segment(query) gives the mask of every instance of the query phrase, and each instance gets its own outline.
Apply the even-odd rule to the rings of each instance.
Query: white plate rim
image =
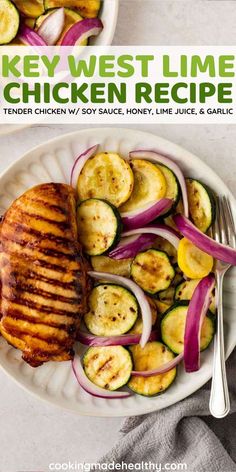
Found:
[[[46,141],[38,146],[36,146],[22,156],[13,163],[7,167],[5,171],[0,174],[0,183],[8,174],[12,170],[24,162],[30,160],[34,153],[39,153],[49,146],[56,144],[57,146],[65,141],[79,137],[82,135],[91,135],[103,133],[108,134],[116,132],[125,135],[137,133],[143,140],[148,142],[148,138],[158,142],[157,147],[161,146],[173,149],[171,154],[178,159],[181,154],[201,164],[203,170],[208,171],[213,175],[217,183],[222,185],[226,193],[230,198],[233,208],[234,215],[236,212],[236,200],[224,183],[214,171],[197,156],[178,145],[168,140],[147,132],[136,129],[122,128],[111,126],[108,127],[85,129],[65,134]],[[127,416],[122,408],[108,411],[103,411],[95,412],[88,410],[75,410],[73,407],[62,405],[52,399],[45,396],[44,393],[29,388],[25,385],[11,373],[9,369],[3,366],[0,358],[0,368],[23,389],[39,399],[43,400],[58,407],[75,413],[79,415],[101,417],[122,417]],[[169,406],[188,397],[204,385],[211,377],[211,369],[203,375],[201,381],[196,384],[192,381],[192,386],[185,391],[184,395],[180,396],[176,402],[170,401],[166,401],[163,406],[158,406],[155,402],[144,410],[134,409],[127,415],[136,416],[152,412]],[[226,352],[227,359],[236,345],[236,332],[235,337],[227,346]],[[152,397],[154,399],[161,397]]]

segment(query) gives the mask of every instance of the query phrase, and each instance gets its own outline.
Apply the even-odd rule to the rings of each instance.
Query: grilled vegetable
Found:
[[[135,258],[132,264],[131,269],[131,275],[135,282],[146,292],[154,296],[156,293],[166,289],[169,287],[175,275],[174,269],[170,262],[168,255],[162,251],[158,251],[154,249],[150,249],[146,251],[138,254]]]
[[[173,160],[166,156],[160,154],[154,151],[144,150],[137,150],[129,153],[130,158],[134,160],[135,159],[140,159],[149,161],[154,162],[159,165],[161,164],[166,166],[173,171],[179,182],[181,190],[183,200],[184,210],[184,214],[187,218],[189,215],[188,202],[186,184],[184,176],[182,171],[177,164]]]
[[[215,287],[215,277],[212,273],[202,279],[194,291],[193,295],[189,303],[187,313],[185,324],[184,339],[184,361],[185,371],[190,373],[198,371],[200,368],[200,354],[202,325],[207,314],[211,299],[212,292]]]
[[[37,31],[37,32],[49,47],[50,46],[57,44],[63,31],[65,22],[65,13],[64,8],[57,8],[59,9],[55,9],[45,17]]]
[[[47,46],[47,44],[43,38],[36,32],[25,24],[23,24],[20,29],[20,33],[17,37],[17,39],[21,41],[24,45],[29,46],[37,47],[40,46]]]
[[[115,207],[109,203],[105,201],[93,198],[81,202],[77,210],[77,216],[79,240],[82,245],[85,252],[91,256],[101,255],[111,249],[119,240],[122,228],[121,219],[119,214]]]
[[[161,324],[161,334],[163,342],[175,353],[178,354],[182,353],[184,348],[184,335],[186,319],[188,308],[189,303],[185,301],[175,303],[164,315]],[[200,344],[201,350],[205,350],[209,345],[214,337],[215,329],[215,317],[209,311],[203,322],[201,334],[201,340]]]
[[[91,381],[96,385],[107,390],[114,391],[126,384],[129,380],[132,369],[132,360],[128,350],[121,346],[106,346],[104,347],[90,347],[85,353],[83,359],[83,366],[86,374],[90,381]]]
[[[182,214],[184,213],[184,209],[182,199],[180,199],[175,209],[174,210],[173,214],[168,216],[165,218],[164,219],[164,223],[169,226],[176,231],[177,231],[177,233],[181,234],[178,229],[173,219],[173,218],[176,213],[180,213]]]
[[[91,263],[94,270],[100,272],[105,272],[125,277],[130,277],[130,275],[132,259],[126,259],[118,260],[105,256],[94,256],[92,257],[91,258]]]
[[[159,300],[168,305],[172,305],[174,301],[175,289],[174,287],[169,287],[169,288],[158,293],[158,296]]]
[[[182,238],[180,241],[178,251],[178,264],[180,268],[187,277],[193,279],[202,278],[208,275],[212,270],[214,261],[212,257],[206,253],[199,249],[186,238]]]
[[[207,235],[203,233],[187,218],[180,214],[174,216],[174,220],[178,228],[182,235],[186,237],[190,241],[197,247],[206,253],[209,254],[216,259],[230,264],[231,265],[236,266],[236,249],[233,248],[225,244],[220,243],[211,238]],[[195,278],[200,278],[196,274]]]
[[[157,319],[157,307],[154,300],[152,298],[148,297],[148,301],[151,309],[152,317],[152,326],[155,326]],[[138,316],[138,317],[134,325],[130,331],[130,333],[135,334],[141,334],[143,330],[143,324],[141,316]]]
[[[172,264],[175,264],[177,261],[177,251],[175,247],[166,239],[159,236],[158,236],[155,242],[152,246],[154,248],[167,253],[169,257]]]
[[[170,307],[171,305],[168,304],[161,301],[157,299],[154,299],[155,303],[160,314],[162,314],[166,312]]]
[[[20,17],[17,9],[11,1],[7,0],[0,0],[0,44],[7,44],[11,42],[16,36],[19,28],[20,21]]]
[[[70,28],[72,26],[83,19],[79,14],[79,13],[69,8],[64,8],[65,16],[65,22],[63,31],[57,43],[57,44],[61,44],[61,42],[66,33]],[[36,21],[36,31],[37,31],[45,19],[51,14],[57,10],[58,9],[51,9],[44,14],[39,17]],[[87,45],[87,41],[88,40],[84,41],[82,45]]]
[[[0,232],[1,243],[0,262],[0,269],[2,290],[0,331],[2,335],[10,344],[23,351],[23,359],[34,367],[48,361],[64,361],[73,358],[73,347],[82,316],[86,311],[88,284],[86,273],[86,267],[77,238],[76,211],[76,198],[74,190],[69,185],[51,183],[41,185],[29,190],[16,200],[5,213]]]
[[[78,192],[80,200],[84,200],[88,198],[101,198],[107,200],[115,206],[118,207],[129,199],[133,189],[134,179],[132,171],[128,163],[117,154],[113,153],[101,153],[87,161],[80,174],[78,182]]]
[[[178,264],[174,264],[175,272],[175,276],[172,282],[172,286],[175,287],[180,284],[183,280],[184,279],[183,274],[183,273],[178,266]]]
[[[46,11],[48,9],[60,7],[66,7],[75,9],[79,10],[79,13],[84,17],[89,18],[93,18],[97,17],[100,9],[101,4],[101,0],[45,0],[45,7]]]
[[[185,300],[190,300],[192,297],[194,291],[201,279],[198,279],[194,280],[184,281],[177,286],[175,290],[175,299],[176,301]],[[214,315],[216,311],[215,299],[215,296],[212,296],[212,300],[209,309]]]
[[[166,192],[166,182],[164,176],[160,170],[155,165],[150,162],[142,160],[136,160],[130,161],[130,165],[133,171],[134,175],[134,186],[133,191],[129,199],[121,208],[121,212],[127,212],[142,208],[151,203],[157,201],[165,196]]]
[[[123,223],[127,231],[132,230],[138,229],[144,227],[163,215],[172,208],[172,200],[166,198],[162,198],[156,202],[148,204],[148,206],[141,209],[131,211],[123,213],[121,213]]]
[[[25,24],[32,29],[36,28],[35,27],[35,20],[36,22],[35,18],[25,18],[24,21]]]
[[[36,18],[43,14],[45,10],[44,7],[44,0],[14,0],[14,2],[19,12],[27,17],[34,18]]]
[[[133,358],[134,368],[135,371],[145,371],[154,369],[170,361],[174,358],[174,354],[169,349],[169,348],[160,342],[150,342],[142,349],[139,345],[131,346],[129,349]],[[145,378],[132,376],[127,386],[133,391],[138,394],[146,396],[155,396],[165,391],[173,382],[176,376],[176,367],[166,373]]]
[[[181,194],[180,190],[180,186],[178,181],[173,171],[166,166],[165,165],[157,164],[157,166],[165,177],[166,185],[166,191],[165,198],[168,198],[173,200],[173,202],[172,209],[167,212],[166,213],[165,217],[167,217],[176,207],[180,199]]]
[[[142,289],[134,282],[130,280],[123,277],[111,274],[98,272],[89,271],[88,274],[90,277],[96,280],[101,280],[104,273],[107,282],[111,282],[119,285],[129,290],[135,297],[138,303],[140,311],[141,317],[142,315],[143,327],[142,334],[140,338],[140,343],[141,347],[144,347],[150,338],[151,333],[152,329],[152,315],[150,306],[146,298]]]
[[[89,380],[84,371],[80,357],[77,354],[73,360],[72,364],[72,368],[75,375],[77,381],[81,388],[82,388],[89,394],[93,396],[98,398],[109,399],[122,399],[127,398],[132,394],[128,392],[118,391],[113,392],[103,388],[99,387]]]
[[[94,288],[91,293],[89,299],[89,312],[84,317],[84,321],[89,331],[94,334],[100,336],[108,336],[124,334],[131,329],[137,319],[139,309],[137,301],[131,292],[122,286],[110,284],[101,284]]]
[[[214,196],[212,192],[208,187],[197,180],[188,178],[186,180],[188,196],[189,204],[189,210],[191,219],[195,225],[200,230],[205,233],[211,226],[214,221],[215,217],[216,207]]]

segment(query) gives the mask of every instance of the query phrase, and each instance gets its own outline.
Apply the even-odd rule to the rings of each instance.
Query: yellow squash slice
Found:
[[[31,18],[36,18],[43,14],[45,10],[44,7],[44,1],[42,0],[14,0],[14,2],[19,11],[24,15]]]
[[[134,174],[134,188],[132,194],[130,198],[121,208],[121,212],[127,212],[142,208],[151,203],[157,201],[165,196],[166,192],[166,182],[163,174],[157,166],[148,161],[135,159],[130,162],[130,164]]]
[[[133,190],[134,180],[133,174],[131,168],[128,163],[117,154],[115,153],[100,153],[88,161],[83,168],[78,181],[78,193],[80,201],[90,198],[97,198],[106,200],[115,206],[118,207],[128,200]]]
[[[193,279],[202,278],[208,275],[212,270],[214,261],[212,257],[199,249],[188,240],[186,238],[182,238],[179,244],[178,253],[178,264],[180,268],[183,272],[188,278]]]
[[[146,371],[155,369],[169,362],[174,358],[174,354],[161,342],[148,342],[144,348],[141,348],[140,345],[131,346],[130,350],[133,360],[134,366],[134,370],[139,371]],[[146,396],[154,396],[162,393],[172,384],[175,379],[177,370],[174,368],[163,374],[146,377],[136,377],[132,376],[128,383],[128,387],[133,391],[138,394]]]
[[[79,10],[79,12],[83,17],[88,18],[96,18],[98,15],[100,8],[101,4],[101,0],[45,0],[45,8],[48,9],[62,7],[66,7],[75,9]]]

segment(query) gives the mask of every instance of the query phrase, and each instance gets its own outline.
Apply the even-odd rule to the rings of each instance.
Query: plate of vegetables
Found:
[[[227,195],[235,212],[235,200],[222,180],[200,159],[177,145],[151,134],[123,128],[101,128],[80,131],[55,139],[36,148],[12,165],[1,177],[0,209],[2,214],[14,200],[31,186],[47,182],[67,183],[75,189],[77,196],[77,215],[78,237],[87,261],[91,287],[88,299],[88,308],[81,322],[72,362],[49,362],[35,369],[26,364],[18,351],[0,339],[0,360],[2,368],[26,389],[43,399],[83,415],[108,416],[122,416],[143,414],[170,406],[196,391],[211,377],[217,304],[215,289],[214,263],[218,257],[236,266],[236,252],[211,240],[210,230],[215,218],[215,195]],[[235,268],[226,275],[224,305],[224,314],[227,357],[236,345],[235,295],[236,285]]]
[[[20,0],[0,0],[0,45],[6,45],[49,46],[55,45],[66,46],[83,46],[88,44],[105,45],[111,44],[114,34],[116,26],[118,11],[118,0]]]

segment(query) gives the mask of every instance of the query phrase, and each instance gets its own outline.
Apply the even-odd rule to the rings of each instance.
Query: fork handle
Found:
[[[216,336],[215,334],[214,349],[213,370],[211,391],[209,407],[212,415],[217,418],[223,418],[229,413],[230,409],[230,403],[228,387],[226,373],[225,358],[224,337],[223,314],[223,280],[224,274],[217,274],[217,297],[218,301],[217,320],[218,322]]]

